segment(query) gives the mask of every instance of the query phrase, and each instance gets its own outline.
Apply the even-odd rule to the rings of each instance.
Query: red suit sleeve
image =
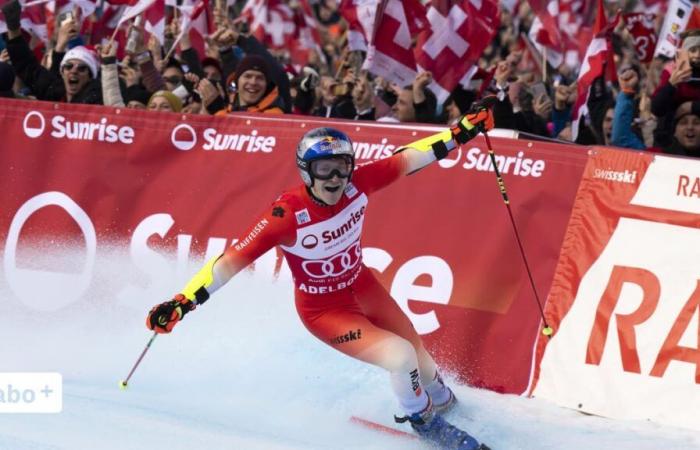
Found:
[[[369,194],[379,190],[391,184],[405,174],[407,164],[404,153],[397,153],[388,158],[377,160],[358,166],[352,178],[352,183],[356,185],[359,189]]]
[[[296,224],[293,211],[285,203],[277,201],[249,227],[241,234],[237,242],[228,248],[217,262],[217,270],[221,270],[226,277],[230,278],[250,264],[273,247],[280,244],[293,245],[296,235]]]

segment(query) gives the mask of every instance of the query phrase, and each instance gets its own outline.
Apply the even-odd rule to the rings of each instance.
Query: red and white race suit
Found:
[[[428,399],[423,386],[432,394],[439,396],[447,392],[437,380],[435,363],[423,346],[420,338],[410,321],[367,266],[362,263],[362,229],[370,195],[393,182],[406,173],[407,160],[402,152],[391,157],[358,167],[339,202],[334,205],[325,205],[314,199],[304,184],[282,194],[253,224],[236,244],[228,248],[216,263],[216,270],[226,280],[247,266],[274,246],[281,247],[294,279],[296,308],[303,323],[314,336],[336,349],[355,358],[383,367],[391,372],[393,385],[403,409],[410,413],[419,411],[427,405]]]

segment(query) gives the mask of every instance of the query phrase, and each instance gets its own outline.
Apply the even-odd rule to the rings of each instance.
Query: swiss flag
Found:
[[[22,8],[20,24],[21,24],[21,28],[36,35],[42,42],[48,42],[48,36],[46,20],[45,4],[38,4],[36,3],[30,6],[24,5]],[[25,2],[28,4],[31,2]]]
[[[128,20],[132,19],[141,14],[153,5],[157,0],[138,0],[137,2],[132,4],[125,8],[119,20],[119,25],[120,25]]]
[[[557,21],[555,18],[559,11],[558,0],[527,0],[533,12],[539,20],[541,24],[540,30],[535,38],[536,42],[546,46],[561,49],[563,45],[561,35]]]
[[[425,9],[418,0],[383,0],[378,8],[374,26],[373,35],[363,67],[370,72],[403,86],[411,84],[417,75],[416,59],[413,50],[413,38],[429,27]]]
[[[119,20],[126,6],[114,6],[106,2],[103,6],[103,12],[99,19],[94,24],[92,28],[92,34],[91,38],[93,42],[99,43],[109,39],[117,28],[119,24]],[[118,53],[123,51],[126,39],[125,40],[124,32],[118,32],[115,37],[115,41],[119,42],[118,49]]]
[[[165,17],[165,4],[164,0],[156,0],[144,13],[144,28],[147,32],[156,37],[162,46],[164,43]]]
[[[369,42],[371,38],[378,7],[380,3],[380,0],[342,0],[338,10],[348,23],[348,45],[350,51],[367,51]]]
[[[591,26],[595,4],[593,0],[530,0],[529,2],[536,14],[530,29],[529,35],[537,50],[541,53],[547,48],[546,56],[548,62],[552,67],[556,68],[563,64],[577,69],[580,65],[581,57],[586,51],[587,46],[592,38]]]
[[[214,31],[213,19],[211,16],[209,5],[209,0],[183,0],[180,4],[175,0],[166,0],[164,4],[177,8],[181,13],[180,31],[181,35],[188,31],[192,46],[200,55],[205,55],[205,38]],[[180,37],[176,39],[179,41]]]
[[[290,50],[293,61],[301,63],[305,62],[308,51],[317,51],[321,56],[320,38],[318,27],[310,6],[307,0],[299,0],[293,9],[286,1],[278,0],[248,0],[241,13],[241,17],[245,18],[250,25],[251,32],[259,41],[264,42],[269,48]]]
[[[605,69],[612,53],[612,33],[621,18],[619,12],[610,23],[606,24],[597,21],[597,27],[604,27],[600,31],[596,33],[589,45],[583,60],[582,66],[580,70],[577,82],[577,99],[572,110],[572,140],[576,141],[580,127],[580,120],[589,113],[587,103],[590,92],[590,88],[596,78],[600,77],[605,75]],[[601,8],[603,4],[603,0],[598,0]]]
[[[444,101],[475,64],[498,30],[500,11],[496,0],[482,0],[476,4],[470,0],[433,0],[427,12],[427,19],[430,24],[430,29],[424,31],[419,35],[415,53],[417,65],[421,70],[433,72],[433,82],[430,87],[435,93],[439,102]]]

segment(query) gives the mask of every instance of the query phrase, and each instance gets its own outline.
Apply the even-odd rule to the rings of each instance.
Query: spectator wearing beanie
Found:
[[[215,34],[214,40],[219,48],[219,54],[222,71],[222,79],[226,81],[227,89],[231,80],[236,78],[231,78],[233,73],[241,74],[239,66],[243,59],[255,55],[263,58],[267,65],[266,77],[268,84],[274,84],[281,99],[282,110],[286,113],[292,112],[292,101],[290,93],[290,84],[288,76],[283,67],[273,55],[268,51],[266,47],[253,36],[247,36],[227,27],[221,34]],[[241,57],[241,52],[247,56]]]
[[[700,157],[700,102],[691,102],[690,101],[682,104],[677,110],[674,116],[673,128],[674,132],[673,137],[672,144],[665,148],[665,152],[671,154],[698,157]]]
[[[150,98],[148,102],[147,109],[155,111],[180,112],[182,109],[182,101],[176,95],[169,91],[163,90],[154,93]]]
[[[266,60],[258,55],[248,55],[240,61],[235,72],[228,77],[226,85],[231,95],[229,106],[225,105],[220,97],[213,101],[203,100],[209,112],[219,115],[231,112],[259,112],[273,114],[283,114],[283,102],[279,95],[278,88],[269,77],[269,70]]]
[[[139,85],[135,85],[127,87],[124,93],[124,102],[127,108],[136,109],[147,109],[151,95],[148,91]]]

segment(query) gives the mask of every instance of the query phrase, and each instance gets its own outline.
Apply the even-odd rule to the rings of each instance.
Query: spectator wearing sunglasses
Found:
[[[176,61],[174,59],[170,59],[165,69],[164,69],[162,77],[165,83],[165,89],[170,91],[174,91],[182,82],[184,76],[184,72],[181,65]]]
[[[60,65],[60,72],[64,82],[66,97],[67,101],[73,103],[93,103],[83,100],[91,98],[99,98],[102,104],[101,84],[98,78],[99,62],[96,56],[95,52],[83,46],[77,46],[68,51],[65,55]],[[99,90],[99,95],[90,91],[96,88]]]
[[[40,64],[31,50],[20,29],[21,5],[16,1],[9,1],[2,6],[2,10],[5,17],[8,30],[7,37],[7,48],[15,73],[39,100],[62,101],[71,103],[98,104],[103,104],[101,84],[98,77],[99,63],[95,52],[83,46],[77,46],[68,51],[60,60],[60,66],[54,65],[58,70],[48,70]],[[55,51],[54,62],[61,56],[61,51]]]

